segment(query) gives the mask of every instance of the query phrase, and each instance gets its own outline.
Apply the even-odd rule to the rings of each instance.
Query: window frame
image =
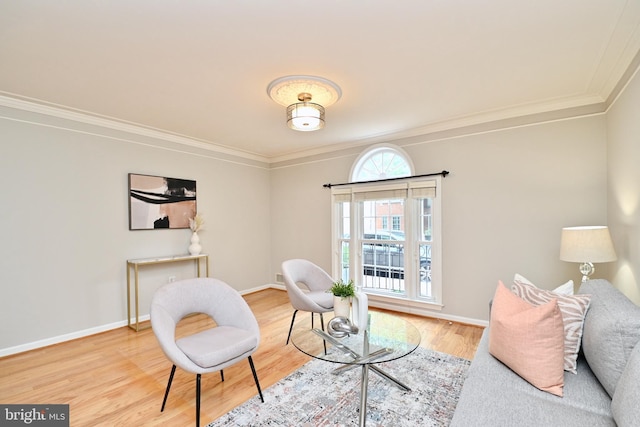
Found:
[[[402,174],[394,174],[392,177],[385,173],[389,171],[384,170],[385,174],[374,178],[367,178],[366,180],[374,181],[377,179],[396,178],[405,176],[406,177],[414,175],[414,166],[412,161],[408,154],[401,148],[390,144],[377,144],[362,152],[354,162],[349,175],[352,182],[357,182],[365,180],[359,178],[362,170],[367,163],[375,157],[381,155],[389,154],[402,160],[407,165],[407,170]]]
[[[432,177],[428,179],[408,178],[402,182],[361,184],[354,183],[353,185],[332,189],[332,230],[333,270],[335,277],[354,280],[357,286],[361,285],[363,265],[361,246],[364,239],[359,237],[364,231],[362,220],[362,200],[357,200],[356,194],[369,191],[392,191],[401,188],[406,188],[405,207],[405,245],[411,245],[408,252],[415,262],[405,263],[404,269],[405,293],[400,295],[367,291],[370,301],[381,307],[400,311],[441,310],[443,306],[442,295],[441,230],[441,177]],[[431,212],[432,234],[430,243],[431,249],[431,298],[420,297],[419,262],[419,245],[426,240],[418,238],[421,204],[424,197],[416,196],[427,182],[435,188],[435,193],[431,199]],[[349,202],[349,238],[344,238],[342,202]],[[348,272],[354,272],[346,278],[343,260],[345,243],[348,248],[349,258]]]

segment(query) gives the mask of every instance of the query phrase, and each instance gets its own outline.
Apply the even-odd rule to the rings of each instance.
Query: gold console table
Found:
[[[205,261],[206,273],[205,277],[209,277],[209,256],[206,254],[199,254],[197,255],[185,255],[162,257],[139,259],[133,259],[127,260],[127,314],[128,326],[137,332],[141,329],[139,323],[139,268],[144,266],[167,263],[171,263],[189,261],[194,261],[197,267],[197,277],[201,277],[201,260]],[[135,296],[135,324],[131,320],[131,271],[132,267],[134,272]]]

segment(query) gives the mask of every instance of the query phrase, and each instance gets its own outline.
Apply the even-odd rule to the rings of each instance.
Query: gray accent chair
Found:
[[[282,270],[284,281],[290,301],[294,309],[286,344],[288,344],[290,339],[296,315],[299,310],[311,312],[312,329],[313,328],[314,314],[317,313],[320,315],[321,327],[324,331],[324,326],[323,313],[333,311],[333,295],[327,291],[332,287],[334,282],[333,278],[327,274],[324,270],[315,264],[305,259],[291,259],[282,263]],[[303,285],[307,290],[303,291],[299,284]]]
[[[223,369],[243,359],[248,359],[261,401],[264,401],[253,361],[251,356],[259,346],[260,332],[255,316],[246,302],[237,291],[222,281],[211,278],[196,278],[167,284],[158,289],[152,298],[150,315],[153,331],[165,355],[173,364],[164,396],[161,413],[165,406],[175,371],[177,366],[190,373],[196,374],[196,427],[200,425],[201,374],[220,371],[221,380],[224,381]],[[188,315],[195,313],[203,313],[211,317],[217,326],[176,340],[176,327],[179,321]]]

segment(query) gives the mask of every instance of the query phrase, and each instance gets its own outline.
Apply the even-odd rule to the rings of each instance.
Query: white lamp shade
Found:
[[[567,227],[562,229],[560,253],[560,259],[564,261],[586,263],[599,263],[615,261],[617,259],[608,227],[604,226],[584,226],[580,227]]]
[[[324,118],[325,112],[323,107],[319,104],[308,102],[300,102],[288,106],[287,111],[287,120],[288,126],[292,129],[300,131],[312,131],[320,129],[324,127]]]

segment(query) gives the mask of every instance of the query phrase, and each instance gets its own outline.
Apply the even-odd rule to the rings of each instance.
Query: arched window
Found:
[[[333,203],[334,257],[334,275],[346,281],[352,280],[369,295],[370,301],[383,303],[386,307],[402,311],[407,303],[419,311],[422,308],[438,310],[442,308],[440,245],[440,177],[414,177],[414,167],[408,154],[398,147],[386,144],[369,147],[353,163],[350,176],[352,183],[332,188]]]
[[[400,148],[388,145],[380,145],[367,150],[360,155],[352,167],[351,178],[352,182],[358,182],[378,180],[409,176],[413,175],[413,166],[407,154]]]

